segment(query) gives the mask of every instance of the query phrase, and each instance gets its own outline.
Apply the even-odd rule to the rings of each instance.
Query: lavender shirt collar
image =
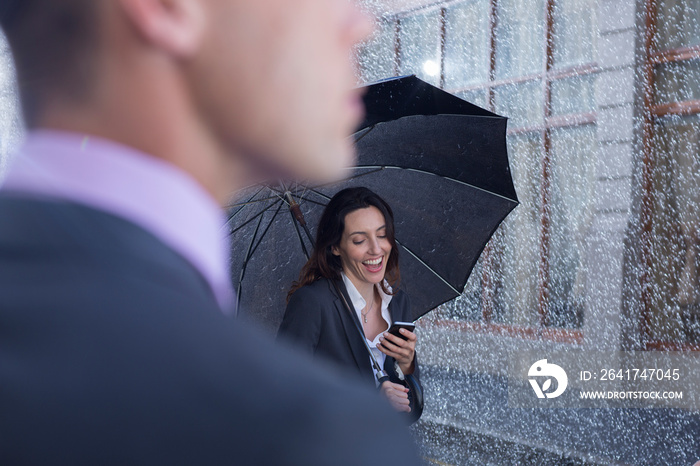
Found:
[[[187,173],[161,160],[120,144],[91,136],[55,131],[41,130],[29,133],[27,140],[12,162],[2,189],[76,202],[121,217],[147,230],[185,258],[202,274],[211,287],[224,312],[233,312],[233,296],[228,273],[228,245],[223,211],[203,188]]]

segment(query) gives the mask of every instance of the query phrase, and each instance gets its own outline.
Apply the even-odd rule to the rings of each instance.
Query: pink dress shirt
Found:
[[[125,219],[148,231],[186,259],[200,272],[212,289],[222,309],[227,313],[234,313],[234,295],[229,277],[229,246],[224,213],[214,200],[189,174],[166,162],[117,143],[92,136],[56,131],[40,130],[29,133],[26,141],[12,160],[2,190],[22,193],[38,197],[58,199],[79,203]]]

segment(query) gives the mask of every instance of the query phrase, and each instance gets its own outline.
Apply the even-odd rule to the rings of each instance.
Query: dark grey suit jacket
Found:
[[[360,323],[355,313],[348,312],[330,280],[323,279],[299,289],[293,294],[289,302],[278,333],[278,338],[289,341],[308,353],[330,361],[347,372],[356,374],[370,386],[375,386],[375,380],[368,353],[357,327]],[[389,305],[392,322],[409,320],[410,305],[408,297],[402,290],[398,290]],[[394,383],[400,382],[396,372],[394,358],[387,357],[383,367]],[[339,288],[344,295],[347,303],[352,303],[343,282],[337,281]],[[416,361],[416,371],[413,376],[418,378],[418,365]]]
[[[0,464],[278,464],[301,465],[419,464],[409,437],[400,420],[373,391],[338,381],[289,349],[274,348],[271,341],[222,314],[210,289],[195,268],[149,233],[117,217],[75,204],[34,200],[0,194]]]

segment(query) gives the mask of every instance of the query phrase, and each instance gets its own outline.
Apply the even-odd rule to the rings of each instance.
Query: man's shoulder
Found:
[[[35,240],[47,241],[51,238],[65,239],[69,237],[83,240],[89,237],[97,242],[103,238],[110,238],[109,231],[115,231],[120,234],[128,233],[142,235],[147,232],[131,222],[115,215],[80,203],[38,195],[15,192],[0,191],[0,225],[6,225],[0,228],[0,238],[15,235],[20,235],[28,241]],[[86,232],[86,227],[102,227],[102,237],[96,236],[93,231],[87,231],[85,236],[79,236],[78,231]]]
[[[107,256],[116,256],[133,259],[137,258],[146,259],[166,255],[174,255],[174,252],[155,236],[141,227],[119,216],[78,203],[68,201],[0,191],[0,246],[12,244],[27,250],[33,248],[59,250],[79,255],[72,257],[77,261],[86,256],[103,259]]]
[[[46,278],[61,277],[65,289],[72,288],[89,289],[88,284],[101,290],[102,297],[93,292],[95,300],[108,300],[118,288],[120,293],[138,292],[140,297],[155,302],[166,288],[180,288],[183,293],[195,293],[203,299],[211,301],[211,293],[202,277],[190,263],[149,232],[125,219],[81,204],[58,200],[37,198],[9,193],[0,193],[0,279],[4,285],[17,280],[34,281],[37,292],[47,285]],[[61,290],[49,289],[44,294],[48,300]],[[14,272],[19,266],[26,272],[23,277],[17,276]],[[79,295],[66,295],[63,300],[76,300]],[[17,300],[23,299],[18,290]],[[84,298],[91,293],[83,293]]]
[[[336,371],[325,367],[320,361],[309,359],[286,347],[278,348],[272,347],[256,356],[269,362],[259,366],[261,370],[260,382],[267,381],[264,385],[269,388],[268,393],[257,391],[264,400],[268,396],[275,396],[275,402],[267,408],[274,411],[274,435],[284,437],[288,448],[293,445],[287,464],[373,464],[378,463],[417,464],[417,456],[407,429],[385,401],[378,396],[376,391],[356,383],[353,379],[339,379]],[[316,453],[300,448],[302,444],[309,445],[309,439],[313,439]],[[282,395],[277,389],[281,386],[285,387]],[[403,450],[396,455],[396,449]]]
[[[415,455],[406,429],[377,393],[356,385],[352,380],[339,380],[314,362],[276,344],[253,329],[211,310],[199,308],[185,297],[172,299],[168,307],[150,308],[131,296],[120,297],[118,306],[77,311],[61,304],[38,325],[35,318],[9,312],[10,332],[33,336],[35,357],[22,367],[22,378],[13,373],[3,374],[12,404],[0,402],[0,414],[7,429],[0,426],[0,433],[20,450],[31,448],[32,438],[48,438],[42,451],[47,454],[79,454],[100,463],[112,451],[128,452],[137,463],[150,457],[158,462],[195,463],[217,463],[311,465],[334,464],[345,465],[368,464],[398,458],[410,464]],[[7,352],[23,360],[26,345],[8,345]],[[64,318],[72,312],[81,312],[76,318]]]
[[[407,429],[400,418],[376,392],[350,379],[340,378],[335,370],[284,345],[273,344],[269,338],[244,324],[227,319],[225,323],[212,333],[226,339],[226,342],[210,338],[213,344],[210,349],[217,353],[223,352],[216,363],[221,397],[217,400],[221,407],[230,406],[219,413],[223,438],[229,437],[231,428],[242,432],[237,442],[242,458],[248,457],[250,462],[259,464],[318,465],[332,464],[353,465],[383,463],[412,465],[417,463],[416,451]]]

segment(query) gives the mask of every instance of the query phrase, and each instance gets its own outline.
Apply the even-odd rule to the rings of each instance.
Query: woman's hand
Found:
[[[397,384],[387,381],[385,381],[380,388],[382,394],[387,398],[394,409],[400,412],[411,412],[408,396],[408,389],[402,385]]]
[[[402,372],[407,375],[413,373],[415,369],[414,358],[415,360],[415,350],[417,338],[416,334],[406,329],[402,328],[399,332],[408,339],[406,340],[386,332],[380,337],[380,341],[377,348],[388,356],[393,357],[397,362]]]

